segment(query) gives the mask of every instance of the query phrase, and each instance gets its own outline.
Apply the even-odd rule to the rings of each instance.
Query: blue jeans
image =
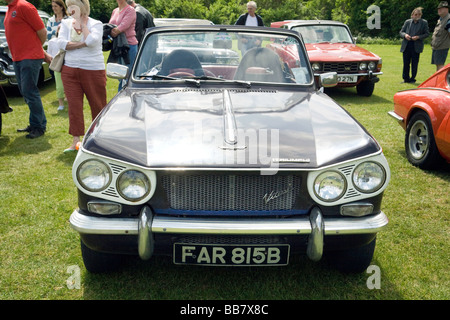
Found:
[[[47,122],[41,98],[38,86],[37,87],[41,67],[43,60],[41,59],[25,59],[25,60],[13,62],[13,64],[20,92],[28,106],[30,111],[29,122],[30,127],[41,129],[45,131]]]
[[[134,62],[137,55],[138,47],[138,45],[130,45],[130,48],[128,53],[130,61],[130,64],[127,65],[128,68],[130,73]],[[119,80],[119,86],[118,91],[120,91],[121,90],[125,80]]]

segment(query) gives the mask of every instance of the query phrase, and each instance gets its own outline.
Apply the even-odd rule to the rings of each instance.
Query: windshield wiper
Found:
[[[235,83],[241,84],[248,88],[252,87],[251,86],[251,82],[242,80],[230,80],[216,77],[208,76],[197,76],[199,77],[195,77],[192,79],[205,80],[211,80],[228,81],[232,81]]]
[[[226,81],[226,79],[221,78],[217,77],[202,75],[204,76],[197,76],[192,79],[201,80],[213,80]]]
[[[199,76],[191,78],[180,78],[161,75],[157,74],[151,75],[144,75],[146,74],[138,76],[139,77],[143,77],[153,79],[178,80],[183,80],[188,83],[192,83],[196,85],[198,87],[200,87],[200,80],[211,80],[228,81],[232,81],[235,83],[240,84],[246,87],[247,88],[251,88],[251,82],[242,80],[229,80],[221,78],[209,76]]]
[[[176,80],[180,78],[171,77],[157,74],[155,74],[150,76],[152,79],[161,79],[172,80]]]
[[[151,78],[152,80],[154,79],[173,80],[183,80],[188,83],[192,83],[196,85],[198,87],[200,86],[200,82],[198,80],[190,78],[183,78],[167,76],[163,75],[156,74],[149,76],[145,75],[145,77]]]
[[[251,83],[250,81],[238,80],[233,80],[233,82],[240,84],[246,87],[247,88],[251,88]]]

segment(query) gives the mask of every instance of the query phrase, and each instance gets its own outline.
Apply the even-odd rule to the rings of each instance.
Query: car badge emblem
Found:
[[[310,158],[272,158],[272,162],[275,163],[307,163],[311,162]]]
[[[265,203],[266,204],[272,200],[274,200],[284,195],[289,193],[292,189],[293,188],[287,188],[289,189],[278,191],[274,191],[273,189],[270,193],[266,193],[263,197],[263,200]]]

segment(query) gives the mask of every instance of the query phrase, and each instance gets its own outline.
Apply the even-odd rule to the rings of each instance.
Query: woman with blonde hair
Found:
[[[61,27],[58,38],[59,48],[66,50],[64,62],[61,73],[68,103],[69,127],[69,134],[73,136],[72,145],[63,152],[73,152],[77,150],[77,146],[85,132],[85,127],[83,109],[83,105],[84,95],[87,99],[91,110],[92,120],[96,117],[107,103],[106,82],[106,76],[104,60],[102,49],[103,26],[102,22],[89,17],[90,11],[90,7],[89,0],[66,0],[69,15],[74,19],[65,19],[61,25]]]

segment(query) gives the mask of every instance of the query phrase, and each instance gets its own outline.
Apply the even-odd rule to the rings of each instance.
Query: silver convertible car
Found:
[[[208,26],[156,27],[147,32],[132,69],[116,64],[107,64],[107,76],[125,81],[125,86],[109,103],[89,128],[73,164],[73,178],[78,190],[78,207],[70,216],[70,225],[80,234],[82,255],[86,269],[91,272],[105,272],[117,268],[130,255],[137,255],[145,261],[159,255],[171,255],[174,264],[229,266],[276,266],[288,264],[292,255],[305,254],[314,261],[324,260],[343,271],[362,272],[370,265],[375,249],[376,236],[389,222],[382,210],[382,197],[390,179],[389,167],[379,144],[353,117],[320,89],[337,84],[336,72],[320,75],[320,87],[316,85],[302,39],[297,32],[281,29],[213,25]]]

